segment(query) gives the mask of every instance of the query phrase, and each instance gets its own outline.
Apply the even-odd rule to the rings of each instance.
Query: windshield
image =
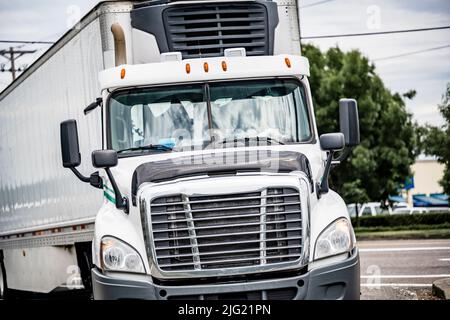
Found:
[[[111,148],[126,153],[167,151],[167,148],[158,149],[138,148],[161,145],[179,150],[220,146],[225,141],[257,139],[265,139],[279,143],[305,142],[311,140],[311,130],[304,88],[299,82],[293,79],[266,79],[256,80],[220,82],[162,87],[132,89],[115,93],[111,96],[108,110],[109,126],[109,143]]]

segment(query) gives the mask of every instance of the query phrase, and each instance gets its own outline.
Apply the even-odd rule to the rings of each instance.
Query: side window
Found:
[[[300,141],[304,141],[308,140],[311,136],[311,132],[309,122],[309,116],[308,109],[306,103],[306,98],[305,91],[299,87],[294,92],[297,108],[298,127],[299,133],[298,133]]]
[[[118,102],[114,101],[113,103],[115,107],[110,109],[111,140],[113,141],[112,148],[118,150],[130,147],[132,142],[132,138],[130,122],[131,121],[130,112],[130,108]]]

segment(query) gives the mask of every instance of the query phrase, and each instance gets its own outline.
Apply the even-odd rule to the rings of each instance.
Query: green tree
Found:
[[[302,47],[303,55],[309,58],[311,75],[309,79],[313,98],[319,134],[339,131],[339,98],[354,98],[358,101],[360,124],[361,144],[352,150],[348,158],[340,164],[339,170],[332,170],[330,186],[342,195],[347,203],[361,203],[368,200],[377,201],[384,201],[392,194],[396,194],[398,189],[410,174],[410,166],[413,162],[418,152],[417,143],[416,125],[412,122],[412,115],[407,112],[402,95],[390,92],[384,85],[380,77],[376,74],[374,65],[358,51],[343,52],[338,48],[331,48],[323,54],[317,47],[308,44]],[[413,98],[416,92],[412,90],[405,94],[404,98]]]
[[[444,164],[445,168],[443,177],[440,181],[444,191],[446,194],[450,195],[450,83],[448,83],[442,99],[442,103],[438,106],[439,110],[445,121],[445,124],[440,128],[433,126],[426,126],[421,128],[423,138],[420,141],[422,149],[426,154],[437,156],[439,162]]]

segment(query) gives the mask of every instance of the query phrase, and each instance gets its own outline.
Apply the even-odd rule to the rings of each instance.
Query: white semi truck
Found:
[[[359,143],[358,111],[354,99],[339,100],[341,133],[318,134],[308,79],[309,61],[300,55],[299,6],[297,0],[193,1],[156,0],[152,1],[113,1],[100,3],[0,94],[0,295],[4,297],[25,291],[46,293],[63,288],[83,287],[92,291],[95,299],[348,299],[360,299],[359,255],[344,199],[327,187],[330,168],[339,164],[351,148]]]

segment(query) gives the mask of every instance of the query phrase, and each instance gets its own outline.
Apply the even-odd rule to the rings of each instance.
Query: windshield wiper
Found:
[[[128,148],[117,151],[117,153],[122,153],[128,151],[148,150],[170,151],[174,150],[173,149],[173,148],[166,145],[160,144],[150,144],[150,145],[135,147]]]
[[[252,141],[250,140],[255,140],[258,142],[267,141],[270,146],[273,143],[284,145],[285,143],[270,137],[263,137],[255,136],[255,137],[235,138],[231,140],[232,139],[224,139],[221,141],[216,143],[222,144],[231,143],[235,143],[240,141],[244,141],[246,143]]]

